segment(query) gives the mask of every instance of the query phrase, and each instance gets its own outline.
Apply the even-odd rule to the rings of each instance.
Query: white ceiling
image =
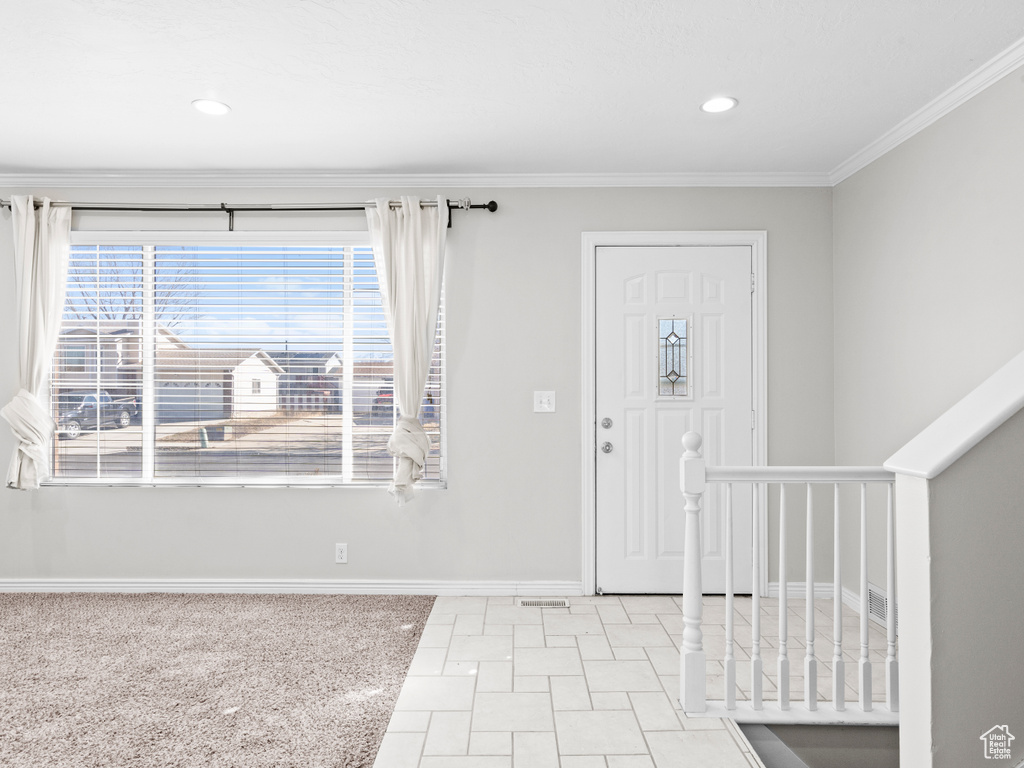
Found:
[[[1018,0],[305,0],[4,0],[0,6],[0,175],[90,172],[266,172],[404,175],[556,175],[788,174],[825,177],[905,120],[1024,38],[1024,4]],[[734,95],[741,104],[730,114],[706,115],[697,106],[716,93]],[[225,100],[234,111],[221,119],[197,113],[189,102],[201,97]]]

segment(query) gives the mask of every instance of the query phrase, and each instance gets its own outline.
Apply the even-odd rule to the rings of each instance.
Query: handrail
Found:
[[[709,714],[761,722],[897,723],[899,718],[898,661],[896,657],[895,599],[896,595],[893,503],[895,473],[879,466],[707,466],[702,452],[703,436],[691,430],[682,437],[684,451],[680,461],[680,487],[684,496],[683,633],[680,654],[680,704],[687,715]],[[725,611],[724,702],[707,702],[707,658],[703,644],[702,555],[701,515],[703,498],[709,483],[724,484],[725,572]],[[733,622],[733,483],[750,484],[763,490],[753,493],[751,515],[753,540],[751,601],[750,700],[738,707]],[[823,711],[818,708],[818,654],[815,647],[815,516],[813,487],[816,483],[833,485],[833,600],[832,707]],[[868,621],[869,589],[867,577],[868,484],[886,485],[886,706],[884,712],[874,709]],[[772,484],[779,485],[779,584],[776,703],[767,710],[763,698],[760,617],[761,579],[759,557],[760,526],[758,506],[766,501],[765,488]],[[845,699],[846,678],[843,645],[840,485],[860,485],[859,646],[856,675],[859,704],[857,710],[847,710]],[[791,711],[787,544],[787,486],[802,483],[806,488],[804,613],[803,704],[796,712]]]
[[[705,471],[705,479],[709,482],[770,482],[775,483],[786,482],[809,483],[881,482],[892,482],[895,478],[895,473],[876,466],[728,466],[716,467],[706,466]]]

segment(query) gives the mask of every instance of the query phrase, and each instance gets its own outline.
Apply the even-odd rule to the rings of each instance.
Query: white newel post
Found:
[[[706,476],[705,462],[700,451],[703,440],[699,434],[691,431],[686,433],[682,439],[684,450],[680,463],[680,481],[684,499],[685,528],[683,598],[683,620],[684,624],[680,670],[680,702],[684,712],[702,713],[706,711],[706,657],[702,644],[702,552],[700,526],[701,497],[705,490]]]

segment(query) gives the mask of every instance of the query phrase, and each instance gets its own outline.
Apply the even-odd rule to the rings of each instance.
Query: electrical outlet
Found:
[[[555,412],[555,391],[534,391],[534,412]]]
[[[336,543],[335,548],[335,562],[339,564],[347,564],[348,560],[348,545],[345,543]]]

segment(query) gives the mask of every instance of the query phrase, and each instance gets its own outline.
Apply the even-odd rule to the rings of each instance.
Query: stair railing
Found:
[[[894,474],[880,467],[760,466],[707,467],[701,451],[702,438],[697,432],[687,432],[682,439],[684,450],[680,463],[680,484],[684,495],[685,531],[683,603],[683,632],[680,669],[680,704],[688,715],[709,715],[749,722],[898,723],[899,697],[896,622],[896,577],[893,494]],[[725,607],[724,701],[707,701],[707,660],[703,645],[702,616],[703,612],[701,515],[702,499],[708,483],[725,483],[724,510],[726,588]],[[832,702],[818,707],[818,659],[815,641],[814,509],[811,484],[830,484],[834,486]],[[747,483],[754,485],[752,519],[751,670],[750,699],[737,702],[733,578],[734,566],[732,484]],[[883,484],[886,489],[886,577],[885,618],[887,642],[885,664],[886,697],[885,710],[876,710],[872,701],[872,664],[869,654],[868,511],[868,484]],[[856,674],[858,697],[856,709],[847,709],[843,636],[843,603],[842,566],[840,486],[848,484],[860,486],[859,609],[859,655]],[[761,571],[759,498],[762,486],[779,485],[778,598],[779,623],[775,702],[764,700],[760,598],[765,591]],[[791,666],[789,640],[788,521],[787,485],[800,484],[806,487],[805,644],[803,663],[804,702],[793,705],[790,695]]]

